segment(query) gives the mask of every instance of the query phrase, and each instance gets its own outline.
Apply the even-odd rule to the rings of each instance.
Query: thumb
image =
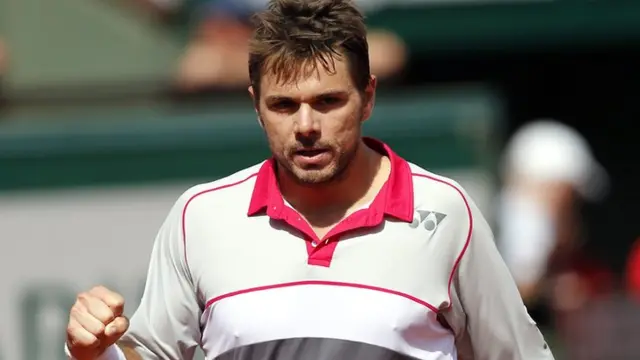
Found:
[[[108,346],[113,344],[117,342],[127,330],[129,326],[129,320],[124,316],[117,317],[111,322],[106,326],[104,333],[105,337],[103,341]]]

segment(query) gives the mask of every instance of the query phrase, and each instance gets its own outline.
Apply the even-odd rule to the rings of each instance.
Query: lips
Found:
[[[314,167],[326,165],[330,160],[330,151],[327,149],[322,149],[318,148],[316,149],[304,149],[298,150],[294,152],[294,161],[300,166],[306,167],[307,166],[312,166]]]
[[[327,152],[327,150],[325,149],[311,149],[307,150],[299,150],[294,153],[297,155],[307,157],[313,157],[321,154]]]

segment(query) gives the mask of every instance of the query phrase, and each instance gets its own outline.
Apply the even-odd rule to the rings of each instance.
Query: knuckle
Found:
[[[126,317],[123,316],[116,319],[116,324],[121,328],[125,330],[129,327],[129,319]]]
[[[101,285],[96,285],[98,286],[94,286],[90,291],[92,293],[101,293],[108,292],[108,289],[105,289],[107,288]]]
[[[81,347],[93,347],[97,345],[98,345],[98,339],[95,337],[87,337],[85,338],[72,338],[70,342],[72,346],[76,348]]]
[[[117,294],[114,294],[114,300],[117,304],[118,305],[123,306],[125,302],[125,300],[123,296],[119,294],[115,293]]]
[[[77,331],[76,328],[76,326],[71,323],[67,326],[67,334],[71,340],[73,338],[73,334]]]
[[[94,330],[89,332],[96,336],[99,336],[103,334],[105,330],[106,326],[102,323],[98,324],[96,324]]]
[[[90,300],[93,297],[87,292],[82,292],[77,295],[77,300],[78,302],[82,302]]]
[[[112,293],[111,296],[110,296],[106,299],[107,305],[115,307],[120,307],[124,306],[124,302],[125,302],[124,298],[119,294],[116,293]]]
[[[93,316],[97,319],[104,324],[109,322],[113,320],[115,316],[113,312],[107,308],[96,311],[95,311]]]
[[[78,318],[85,312],[79,307],[74,305],[71,309],[70,312],[70,316],[73,318]]]
[[[99,341],[97,337],[89,333],[84,333],[82,329],[75,328],[68,332],[68,341],[70,348],[87,347],[91,347],[97,345]]]

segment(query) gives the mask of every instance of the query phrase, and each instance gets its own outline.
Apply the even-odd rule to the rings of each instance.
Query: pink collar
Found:
[[[378,140],[364,137],[364,141],[367,146],[389,157],[391,164],[391,169],[389,178],[366,211],[356,218],[362,219],[360,226],[374,226],[382,222],[385,214],[406,222],[411,222],[413,218],[414,207],[413,200],[413,185],[411,171],[408,162],[393,152],[389,146]],[[261,167],[257,176],[248,211],[248,216],[253,216],[265,210],[268,216],[275,219],[285,219],[288,207],[284,206],[284,200],[277,184],[275,173],[275,159],[269,158]]]

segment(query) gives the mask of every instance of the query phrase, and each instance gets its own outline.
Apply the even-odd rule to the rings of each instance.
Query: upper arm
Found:
[[[477,360],[523,360],[554,359],[538,328],[527,312],[510,272],[501,257],[495,245],[493,234],[487,222],[471,199],[466,196],[464,205],[467,213],[465,223],[471,227],[469,232],[459,235],[464,237],[465,245],[460,246],[459,261],[453,273],[451,287],[451,307],[445,317],[456,329],[461,358]]]
[[[160,229],[154,243],[145,286],[141,302],[131,319],[129,330],[122,339],[122,344],[135,350],[145,360],[177,360],[192,359],[200,338],[200,320],[201,308],[188,266],[182,236],[182,213],[186,203],[181,198],[172,209]]]

